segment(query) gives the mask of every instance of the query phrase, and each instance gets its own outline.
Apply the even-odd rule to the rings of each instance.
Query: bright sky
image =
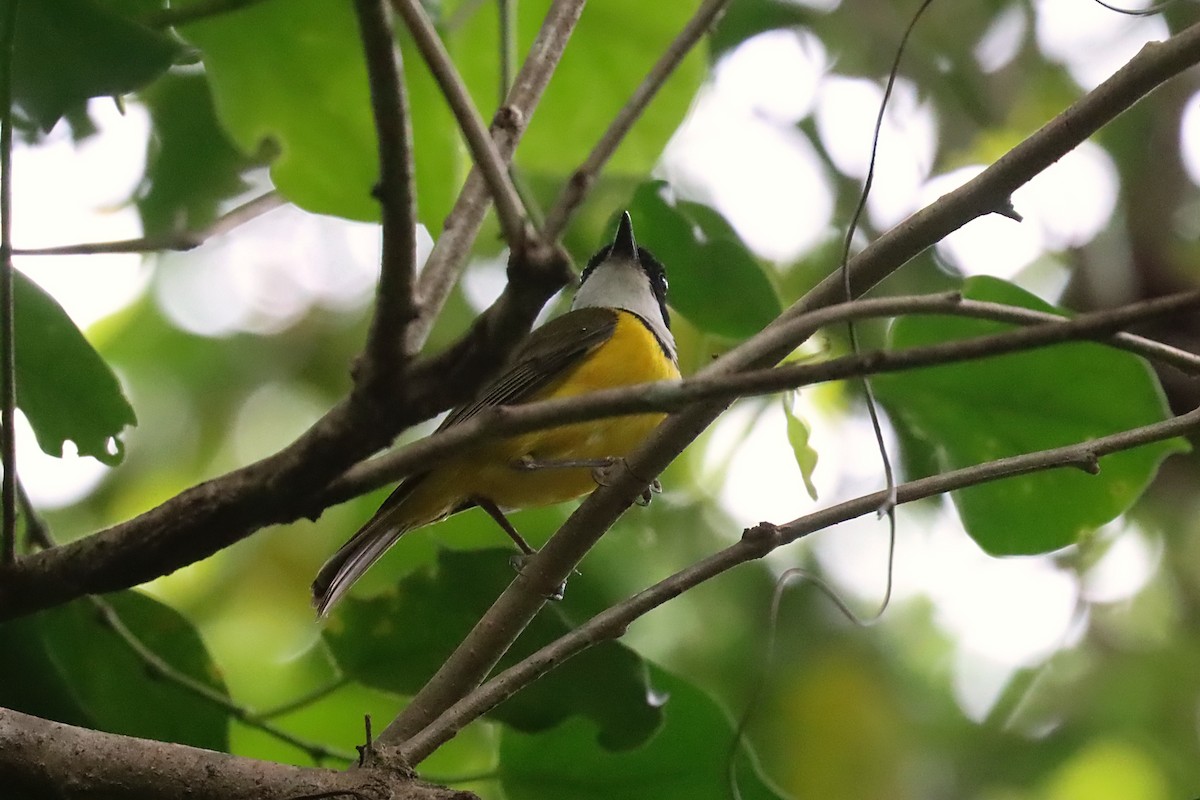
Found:
[[[862,179],[881,90],[879,83],[833,75],[836,57],[805,32],[773,31],[750,40],[722,59],[663,158],[659,171],[682,193],[714,204],[762,258],[782,264],[801,255],[845,221],[834,219],[828,171],[794,124],[810,115],[838,172]],[[20,257],[16,264],[53,294],[82,327],[119,309],[146,290],[151,267],[161,271],[156,300],[176,324],[202,335],[221,336],[240,331],[263,333],[284,329],[313,306],[358,307],[369,296],[377,267],[376,228],[287,209],[277,210],[190,254],[154,256]],[[1146,534],[1117,525],[1113,549],[1081,587],[1048,558],[990,559],[963,535],[951,510],[929,517],[901,512],[896,568],[896,602],[921,595],[934,604],[937,623],[958,642],[956,684],[964,710],[982,718],[1014,669],[1043,659],[1077,631],[1080,598],[1110,601],[1133,596],[1153,572],[1159,549]],[[61,126],[38,148],[19,147],[15,154],[15,243],[21,247],[134,237],[140,233],[136,212],[125,203],[142,172],[149,119],[135,103],[121,116],[111,101],[97,100],[90,107],[101,133],[74,148]],[[1103,149],[1089,144],[1067,156],[1013,197],[1024,224],[992,216],[971,223],[938,246],[941,256],[965,273],[1016,278],[1044,253],[1088,242],[1107,225],[1115,207],[1116,170]],[[1033,18],[1019,5],[1002,14],[975,50],[982,69],[995,71],[1012,58],[1022,32],[1032,25],[1040,44],[1085,89],[1096,85],[1145,43],[1168,34],[1161,20],[1120,17],[1080,0],[1039,0]],[[785,521],[812,510],[785,437],[783,409],[774,403],[739,444],[750,410],[738,407],[718,423],[712,459],[731,459],[720,501],[739,522]],[[872,226],[884,228],[978,173],[982,164],[931,175],[938,134],[937,111],[901,78],[885,121],[869,215]],[[882,484],[873,438],[862,423],[832,417],[806,394],[800,402],[821,459],[815,477],[822,505]],[[840,588],[869,609],[884,591],[886,526],[869,518],[820,534],[808,544]],[[35,502],[47,508],[71,504],[92,490],[107,471],[93,460],[42,456],[26,427],[18,432],[22,475]],[[1185,161],[1194,180],[1200,180],[1200,100],[1193,99],[1183,120]],[[469,273],[468,296],[481,307],[500,291],[504,270],[494,264]],[[247,402],[247,420],[280,403],[280,387],[268,387]],[[322,411],[306,397],[287,399],[298,420]],[[1041,274],[1035,288],[1051,291],[1063,278]],[[777,561],[781,568],[798,560],[788,552]],[[805,4],[833,8],[837,1]]]

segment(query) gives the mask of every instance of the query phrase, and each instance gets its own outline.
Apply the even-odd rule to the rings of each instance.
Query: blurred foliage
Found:
[[[425,775],[493,797],[724,797],[735,717],[749,720],[735,770],[743,797],[1050,800],[1194,797],[1199,790],[1200,506],[1194,461],[1175,458],[1131,509],[1173,443],[1104,459],[1100,477],[1069,473],[1013,479],[955,498],[964,527],[990,552],[1044,552],[1073,588],[1076,614],[1056,645],[1016,666],[990,664],[948,623],[945,599],[908,586],[873,630],[853,628],[812,588],[793,589],[782,604],[773,659],[764,656],[772,582],[782,566],[804,565],[850,593],[864,591],[820,545],[852,532],[838,530],[692,590],[633,625],[622,641],[580,656],[457,737],[420,766]],[[128,307],[87,331],[110,371],[48,296],[21,280],[17,314],[20,403],[47,451],[67,440],[99,458],[137,409],[138,427],[124,431],[125,458],[87,498],[44,515],[63,540],[125,520],[198,483],[278,450],[344,395],[365,332],[368,297],[335,295],[366,255],[343,242],[322,242],[294,264],[289,251],[256,241],[258,221],[190,254],[149,255],[150,287]],[[273,0],[162,32],[139,23],[163,5],[155,0],[22,1],[13,74],[19,129],[34,147],[61,116],[77,140],[94,134],[86,100],[115,94],[150,111],[145,175],[131,197],[147,233],[200,228],[266,186],[308,211],[370,221],[377,158],[362,57],[348,2]],[[268,530],[144,588],[107,597],[129,631],[175,669],[271,719],[293,734],[345,752],[362,739],[362,713],[387,721],[509,575],[500,531],[475,511],[404,538],[322,630],[308,608],[308,583],[323,559],[374,511],[382,490],[305,521]],[[821,159],[835,211],[824,234],[790,264],[758,258],[722,213],[650,172],[718,59],[763,31],[797,30],[824,47],[827,75],[882,81],[915,4],[846,0],[826,12],[785,0],[735,0],[708,44],[689,57],[626,140],[563,239],[578,263],[610,235],[615,210],[632,208],[638,237],[667,265],[685,372],[753,332],[833,270],[862,179],[839,168],[811,113],[791,126]],[[881,486],[869,440],[855,434],[862,402],[853,388],[798,409],[798,402],[744,401],[748,423],[721,422],[666,471],[663,496],[626,516],[587,557],[561,603],[540,618],[521,647],[530,648],[732,541],[753,518],[723,491],[739,441],[775,421],[797,503],[820,486],[823,505]],[[1145,423],[1165,414],[1159,388],[1140,361],[1090,344],[880,380],[907,476]],[[151,672],[85,600],[0,626],[0,703],[58,720],[273,759],[311,764],[311,754],[251,727]],[[992,161],[1083,92],[1068,63],[1044,53],[1031,5],[1017,0],[935,3],[915,31],[899,75],[938,120],[930,175]],[[1102,234],[1042,259],[1066,291],[1030,268],[1016,280],[1061,307],[1081,310],[1197,284],[1196,190],[1183,167],[1179,120],[1198,83],[1187,74],[1129,111],[1097,137],[1119,174],[1118,209]],[[590,3],[517,153],[515,175],[545,207],[697,3]],[[453,121],[420,57],[400,34],[414,127],[420,220],[435,240],[469,166]],[[486,120],[498,105],[497,14],[492,2],[426,2]],[[171,312],[180,268],[220,272],[231,295],[265,271],[269,290],[249,299],[259,324],[206,336]],[[431,340],[434,349],[465,329],[502,273],[495,227],[488,227]],[[996,330],[983,322],[917,319],[860,326],[863,346],[906,346]],[[941,248],[917,257],[878,291],[937,291],[963,282]],[[1131,538],[1141,543],[1148,566],[1134,589],[1110,597],[1094,589],[1103,566]],[[942,577],[905,561],[940,511],[932,501],[901,520],[898,585]],[[565,518],[570,506],[515,513],[513,521],[532,542],[543,542]],[[985,71],[977,47],[1005,19],[1017,21],[1009,58]],[[967,294],[1048,308],[1011,285],[969,279]],[[1146,327],[1146,333],[1195,350],[1200,333],[1190,319]],[[1189,410],[1200,402],[1194,380],[1162,374],[1171,406]],[[519,49],[526,51],[548,2],[520,2]],[[880,563],[871,590],[882,593],[883,533],[848,566]],[[1173,31],[1195,21],[1194,5],[1175,4],[1166,17]],[[825,350],[844,352],[844,332],[829,331]],[[858,242],[880,232],[868,212]],[[312,263],[333,276],[315,289]],[[1001,608],[1021,605],[1016,595],[992,598]]]

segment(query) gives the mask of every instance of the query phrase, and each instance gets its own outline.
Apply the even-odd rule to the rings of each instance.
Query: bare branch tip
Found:
[[[1075,464],[1078,468],[1091,475],[1096,475],[1101,472],[1101,468],[1097,454],[1093,451],[1088,450]]]
[[[780,530],[776,524],[768,521],[761,521],[756,525],[743,529],[742,541],[749,544],[773,548],[779,540]]]
[[[1002,203],[993,209],[993,213],[1012,220],[1019,223],[1023,221],[1023,217],[1015,208],[1010,197],[1005,198]]]

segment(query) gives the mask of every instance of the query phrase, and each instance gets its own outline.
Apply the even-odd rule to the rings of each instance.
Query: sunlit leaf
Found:
[[[877,393],[896,423],[933,448],[940,469],[955,469],[995,459],[1081,442],[1163,420],[1169,413],[1156,378],[1142,360],[1127,353],[1093,343],[1079,343],[875,378]],[[1122,513],[1140,496],[1166,455],[1187,449],[1178,438],[1103,457],[1099,476],[1068,468],[1003,479],[957,492],[953,496],[968,533],[987,551],[996,555],[1047,552],[1064,546]],[[996,323],[952,317],[907,317],[895,322],[890,334],[891,347],[900,349],[995,333],[1010,327]],[[1050,311],[1055,309],[1022,290],[997,278],[977,277],[964,282],[965,297]]]
[[[731,796],[727,767],[733,741],[733,725],[712,699],[690,683],[660,669],[652,669],[652,683],[664,699],[665,724],[647,743],[635,750],[613,753],[597,747],[594,724],[575,718],[552,730],[534,736],[505,729],[500,743],[501,781],[508,800],[548,800],[567,797],[579,800],[726,800]],[[737,758],[736,780],[742,797],[748,800],[783,797],[767,784],[743,747]]]
[[[111,465],[121,461],[123,449],[118,438],[125,426],[136,424],[136,417],[113,372],[54,299],[17,270],[15,277],[15,315],[17,403],[29,421],[43,451],[61,457],[65,441],[73,441],[79,452]]]
[[[436,574],[417,572],[400,581],[395,592],[368,600],[346,599],[328,626],[324,636],[344,673],[365,684],[403,694],[415,694],[514,577],[507,550],[442,551]],[[643,742],[658,727],[662,714],[650,696],[644,664],[638,655],[620,643],[610,642],[594,647],[567,662],[495,709],[490,716],[523,731],[543,731],[574,715],[585,715],[596,727],[599,740],[607,748],[629,748]],[[552,605],[536,617],[498,667],[502,669],[571,630],[561,611]]]
[[[818,500],[818,495],[812,478],[818,459],[818,452],[810,445],[810,429],[806,421],[800,416],[795,407],[794,393],[784,394],[783,405],[786,421],[788,439],[794,454],[803,479],[806,490],[812,500]]]

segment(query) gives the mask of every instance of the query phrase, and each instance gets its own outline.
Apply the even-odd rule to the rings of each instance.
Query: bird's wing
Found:
[[[534,331],[514,356],[505,372],[485,387],[475,399],[453,410],[440,425],[438,431],[463,422],[489,407],[516,404],[527,400],[538,391],[562,376],[569,367],[604,343],[611,337],[617,326],[617,314],[608,308],[585,308],[572,311],[549,322]]]

